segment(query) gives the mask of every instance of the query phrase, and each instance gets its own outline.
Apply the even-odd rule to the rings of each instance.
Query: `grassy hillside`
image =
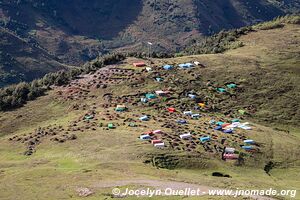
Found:
[[[283,27],[267,30],[261,30],[239,37],[238,41],[243,42],[244,46],[221,54],[196,55],[165,59],[144,60],[148,66],[153,67],[153,72],[148,72],[143,68],[135,68],[131,64],[142,59],[128,58],[122,62],[83,76],[64,86],[55,87],[46,95],[28,103],[23,107],[12,111],[0,113],[0,199],[83,199],[78,194],[78,188],[88,188],[95,193],[84,199],[112,199],[111,189],[118,186],[123,190],[127,185],[131,188],[151,187],[162,188],[164,184],[174,185],[187,183],[201,186],[218,188],[291,189],[299,190],[299,150],[300,134],[297,124],[299,120],[299,53],[300,29],[298,24],[288,24]],[[234,134],[226,134],[213,130],[214,126],[208,122],[212,119],[219,121],[229,121],[237,117],[243,122],[250,122],[251,130],[235,129]],[[141,133],[160,128],[165,134],[158,135],[166,144],[166,149],[156,149],[148,142],[137,139]],[[244,156],[243,162],[221,160],[220,149],[225,146],[236,147]],[[147,93],[166,89],[172,92],[170,98],[159,98],[148,104],[141,103],[139,99]],[[198,61],[205,66],[185,70],[177,69],[166,71],[160,67],[164,64],[176,64]],[[257,143],[255,152],[246,152],[240,148],[243,139],[254,139]],[[188,92],[193,92],[206,104],[203,109],[194,110],[195,102],[187,97]],[[192,120],[181,113],[190,109],[202,114],[199,120]],[[224,93],[217,92],[216,88],[223,87],[232,82],[237,83],[237,88]],[[179,134],[193,131],[193,140],[180,140]],[[117,104],[125,104],[129,110],[120,114],[114,111]],[[203,144],[196,138],[209,135],[213,138],[211,142]],[[231,178],[213,177],[213,171],[228,174]],[[176,125],[176,119],[186,119],[190,123],[186,125]],[[144,114],[151,116],[147,123],[137,120]],[[155,199],[186,199],[186,197],[156,197]],[[222,197],[204,197],[187,199],[227,199]],[[169,113],[166,108],[175,107],[177,112]],[[159,83],[153,79],[159,76],[165,80]],[[113,129],[107,128],[108,123],[112,123],[117,127]],[[241,115],[240,109],[244,110],[249,114]],[[221,141],[223,137],[227,139],[225,145]],[[266,166],[272,166],[266,174]],[[128,126],[133,122],[137,127]],[[93,115],[89,120],[84,118]],[[299,194],[295,198],[300,199]]]

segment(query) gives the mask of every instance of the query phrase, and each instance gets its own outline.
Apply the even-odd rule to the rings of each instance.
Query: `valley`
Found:
[[[299,156],[300,142],[298,122],[300,118],[299,107],[300,97],[299,58],[300,29],[299,24],[286,24],[282,27],[272,28],[264,30],[258,28],[236,39],[244,45],[219,54],[192,55],[169,58],[144,58],[128,57],[124,60],[78,77],[67,84],[52,87],[42,96],[33,101],[28,101],[24,106],[10,111],[0,112],[0,199],[107,199],[122,198],[111,194],[112,188],[117,187],[122,190],[126,188],[138,189],[147,187],[156,188],[163,188],[167,185],[177,188],[186,185],[200,188],[207,190],[211,188],[242,189],[287,189],[299,191]],[[153,199],[233,199],[229,197],[223,197],[203,195],[199,197],[153,197]],[[239,156],[235,159],[224,159],[225,148],[234,148],[234,153]],[[261,197],[257,199],[292,199],[289,197]],[[163,147],[156,148],[154,144],[155,139],[164,143]],[[85,190],[92,192],[85,197],[79,195],[80,191]],[[136,67],[132,63],[139,63],[146,66]],[[192,67],[188,67],[182,63],[194,63]],[[140,139],[146,135],[150,136],[150,140]],[[187,113],[188,110],[197,115],[193,117]],[[188,138],[181,138],[182,134],[189,134]],[[253,140],[248,146],[246,140]],[[138,199],[129,196],[125,199]],[[293,199],[300,199],[299,194]],[[255,197],[238,197],[242,199]]]
[[[2,0],[0,4],[0,87],[9,85],[42,77],[47,73],[80,66],[86,62],[104,54],[117,51],[128,52],[140,52],[145,54],[148,50],[147,42],[153,42],[152,52],[162,52],[175,53],[179,52],[195,41],[201,41],[206,36],[214,34],[224,29],[232,29],[250,25],[265,21],[288,14],[299,13],[300,4],[298,0],[273,1],[269,0],[255,0],[251,1],[225,0],[210,1],[204,0],[165,0],[161,1],[153,0],[104,0],[100,2],[95,0],[81,1],[60,1],[54,0],[48,1],[40,0],[36,1],[24,0]]]

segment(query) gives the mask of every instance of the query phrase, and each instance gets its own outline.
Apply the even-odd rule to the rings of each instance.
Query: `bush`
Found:
[[[253,28],[260,30],[268,30],[273,29],[280,28],[284,27],[285,24],[300,24],[300,16],[298,15],[286,15],[288,16],[278,17],[271,21],[258,24],[253,26]]]
[[[227,50],[237,48],[244,45],[241,43],[236,41],[239,37],[249,32],[253,31],[252,27],[243,27],[243,28],[226,31],[222,31],[217,34],[205,38],[200,41],[195,43],[191,45],[182,52],[181,55],[200,54],[222,53]]]

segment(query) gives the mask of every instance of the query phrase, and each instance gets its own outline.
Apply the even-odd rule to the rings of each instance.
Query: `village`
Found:
[[[12,136],[9,140],[26,144],[26,150],[24,154],[30,156],[37,150],[37,146],[47,138],[54,142],[61,143],[77,139],[76,133],[90,130],[98,134],[104,131],[123,129],[133,132],[142,129],[138,138],[132,138],[133,141],[138,140],[145,145],[151,145],[155,148],[162,151],[175,151],[200,154],[204,153],[225,161],[233,160],[239,164],[243,164],[244,160],[260,152],[260,143],[251,138],[251,131],[254,127],[248,122],[243,119],[252,112],[251,108],[223,111],[218,106],[225,101],[229,101],[237,96],[240,89],[239,84],[230,80],[222,85],[217,85],[211,81],[203,82],[199,73],[194,73],[195,69],[200,70],[208,67],[197,61],[188,63],[168,64],[158,66],[141,61],[132,62],[132,67],[127,64],[108,66],[99,70],[95,73],[82,76],[65,86],[55,88],[58,100],[65,101],[74,101],[79,102],[72,105],[70,109],[75,110],[81,110],[85,113],[78,119],[70,123],[68,127],[52,125],[37,128],[35,132],[19,136]],[[112,85],[116,88],[124,86],[131,91],[126,94],[119,89],[106,93]],[[85,103],[88,99],[89,104]]]

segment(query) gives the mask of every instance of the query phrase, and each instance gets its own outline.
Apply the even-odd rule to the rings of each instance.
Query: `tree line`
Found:
[[[79,75],[86,74],[93,72],[107,65],[114,64],[123,60],[126,58],[126,54],[117,53],[113,53],[115,54],[111,54],[103,56],[90,63],[87,64],[80,68],[75,68],[68,70],[63,70],[56,72],[47,74],[43,77],[39,79],[36,79],[31,82],[27,83],[28,82],[23,82],[0,89],[0,111],[5,111],[19,107],[23,105],[27,102],[35,99],[45,94],[45,92],[51,89],[51,86],[61,86],[67,84],[72,80],[79,76]]]

